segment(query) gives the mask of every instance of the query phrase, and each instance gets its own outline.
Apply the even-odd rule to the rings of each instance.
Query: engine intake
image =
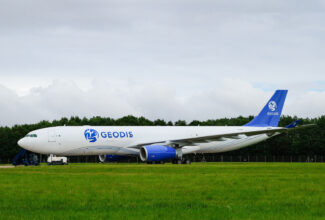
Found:
[[[101,163],[105,162],[106,158],[106,155],[99,155],[99,160]]]
[[[99,155],[99,159],[101,163],[102,161],[102,163],[106,161],[109,162],[115,162],[128,159],[130,157],[125,156],[115,155]]]

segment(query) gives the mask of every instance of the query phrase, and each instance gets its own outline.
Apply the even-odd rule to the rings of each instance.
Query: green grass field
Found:
[[[136,164],[73,164],[66,166],[19,167],[8,169],[0,169],[0,219],[134,219],[257,219],[325,219],[325,164],[308,163],[194,163],[190,165],[174,165],[170,164],[158,165]]]

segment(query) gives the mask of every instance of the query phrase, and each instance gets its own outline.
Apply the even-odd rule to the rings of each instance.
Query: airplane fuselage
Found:
[[[248,131],[265,130],[265,128],[236,126],[208,126],[204,127],[196,126],[151,126],[153,127],[144,126],[65,126],[40,129],[31,132],[24,138],[19,141],[19,145],[30,151],[43,154],[51,154],[68,156],[79,155],[100,155],[105,154],[128,155],[139,155],[139,149],[135,147],[140,143],[166,143],[166,140],[175,140],[229,133]],[[183,154],[194,153],[212,153],[223,152],[237,149],[251,145],[265,140],[275,135],[270,126],[270,135],[266,134],[262,134],[251,136],[241,135],[231,138],[224,138],[217,140],[206,141],[202,143],[196,143],[182,148]]]

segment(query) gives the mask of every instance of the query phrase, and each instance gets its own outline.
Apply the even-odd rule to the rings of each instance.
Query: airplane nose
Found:
[[[26,150],[33,152],[38,152],[37,143],[34,142],[36,141],[30,140],[32,138],[21,138],[17,143],[20,147]]]
[[[17,144],[21,147],[24,148],[26,148],[26,140],[27,139],[23,138],[19,140]]]

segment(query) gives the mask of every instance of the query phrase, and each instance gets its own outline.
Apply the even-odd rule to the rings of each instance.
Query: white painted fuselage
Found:
[[[213,126],[209,127],[191,126],[122,126],[62,126],[60,127],[53,127],[36,130],[31,132],[17,143],[22,147],[33,152],[44,154],[50,154],[66,156],[81,155],[101,155],[105,154],[124,155],[139,155],[139,149],[137,146],[149,143],[160,143],[163,145],[167,145],[175,140],[191,139],[192,138],[243,132],[262,131],[268,130],[268,133],[250,136],[240,135],[230,138],[221,138],[217,140],[208,140],[201,143],[197,143],[189,145],[184,144],[181,149],[183,154],[196,153],[211,153],[224,152],[234,150],[254,144],[265,140],[277,134],[271,131],[277,127],[259,127],[227,126]],[[91,130],[98,132],[90,137],[85,134]]]

